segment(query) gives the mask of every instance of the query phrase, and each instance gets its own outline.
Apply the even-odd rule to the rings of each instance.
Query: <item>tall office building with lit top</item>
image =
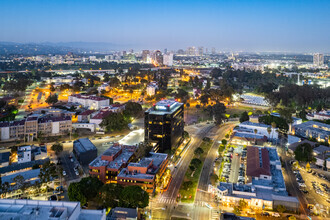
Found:
[[[183,103],[180,103],[173,100],[162,100],[149,109],[145,113],[145,141],[153,145],[154,147],[154,152],[159,152],[163,153],[170,149],[178,146],[182,140],[184,129],[184,107]]]

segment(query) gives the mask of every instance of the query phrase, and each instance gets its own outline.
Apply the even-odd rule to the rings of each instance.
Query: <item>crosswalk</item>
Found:
[[[217,210],[212,209],[211,212],[211,219],[220,219],[220,215]]]
[[[172,204],[176,202],[176,200],[172,198],[162,197],[160,199],[159,197],[158,203]]]

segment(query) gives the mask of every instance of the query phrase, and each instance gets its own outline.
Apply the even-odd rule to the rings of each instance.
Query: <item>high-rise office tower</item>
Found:
[[[203,47],[199,47],[198,50],[198,54],[199,56],[203,56],[204,50],[204,48]]]
[[[173,53],[168,53],[170,54],[164,54],[163,57],[163,64],[167,66],[172,66],[173,64]]]
[[[315,66],[319,67],[324,65],[324,55],[319,53],[315,53],[314,55],[313,53],[313,62],[314,66]]]
[[[145,63],[147,60],[149,54],[150,56],[150,51],[148,50],[143,50],[142,53],[142,59]]]
[[[163,56],[160,50],[156,50],[154,53],[154,61],[159,65],[163,65]]]
[[[181,143],[183,135],[184,129],[184,108],[183,103],[180,103],[173,100],[162,100],[149,109],[145,113],[145,141],[153,145],[154,151],[163,153],[171,149],[177,147]]]
[[[196,54],[196,48],[192,46],[193,47],[188,47],[187,50],[187,55],[191,56],[195,56]]]
[[[211,50],[212,55],[216,54],[216,51],[214,47],[212,47],[212,52]]]

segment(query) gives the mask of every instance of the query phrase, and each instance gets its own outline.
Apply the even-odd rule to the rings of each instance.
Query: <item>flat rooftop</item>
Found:
[[[248,126],[261,127],[265,128],[270,127],[272,126],[260,123],[256,123],[248,121],[246,121],[241,123],[240,122],[239,126],[244,126],[244,125]]]
[[[148,167],[152,161],[152,166],[148,169],[146,173],[131,172],[126,168],[121,171],[118,175],[118,177],[122,177],[140,179],[153,179],[156,173],[157,173],[159,169],[161,164],[167,159],[168,155],[163,153],[156,153],[150,152],[151,156],[142,159],[137,163],[130,163],[129,162],[128,167]]]
[[[121,146],[112,146],[106,150],[103,154],[98,157],[93,161],[88,166],[95,167],[107,166],[107,168],[112,169],[120,169],[124,163],[127,163],[134,153],[137,148],[137,147],[128,146],[124,146],[120,145]],[[117,153],[122,150],[122,151],[113,161],[103,160],[101,159],[103,155],[104,156],[113,156],[117,154]]]
[[[293,127],[300,129],[306,129],[315,131],[319,133],[322,133],[330,135],[330,125],[323,123],[315,121],[309,121],[302,123]]]
[[[177,110],[177,109],[183,105],[183,103],[180,103],[174,100],[162,100],[158,102],[152,107],[145,112],[148,112],[150,114],[162,115],[165,114],[171,114]]]
[[[81,210],[79,202],[73,202],[51,201],[29,200],[22,200],[2,199],[0,202],[0,220],[11,220],[15,219],[24,220],[33,220],[56,219],[80,220],[85,219],[96,219],[96,220],[105,218],[105,210]]]
[[[74,145],[75,148],[80,152],[85,152],[89,151],[96,150],[96,148],[94,144],[87,138],[83,138],[81,139],[75,140],[73,145]]]

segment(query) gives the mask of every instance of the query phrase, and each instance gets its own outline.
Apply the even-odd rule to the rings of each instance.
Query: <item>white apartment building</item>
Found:
[[[17,159],[18,163],[22,163],[29,162],[32,160],[31,154],[32,154],[31,150],[31,146],[22,146],[18,148],[17,153]]]
[[[95,109],[98,110],[105,106],[109,106],[109,99],[104,98],[93,95],[85,95],[79,94],[75,94],[68,97],[68,102],[74,103],[78,103],[84,107],[91,109]]]

